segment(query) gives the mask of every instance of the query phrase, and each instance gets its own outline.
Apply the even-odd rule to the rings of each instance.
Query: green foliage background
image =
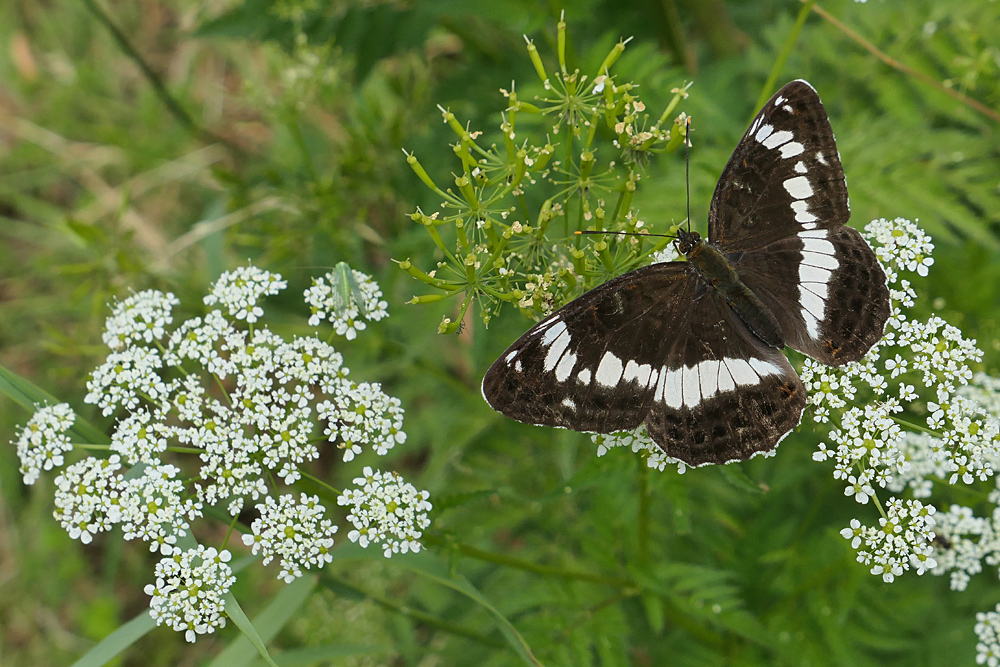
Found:
[[[251,618],[272,605],[269,648],[280,664],[522,665],[530,652],[545,665],[970,665],[975,657],[974,616],[1000,602],[996,572],[979,574],[964,594],[950,593],[946,578],[906,576],[889,586],[869,574],[837,532],[862,510],[810,453],[823,434],[806,423],[771,459],[689,471],[645,474],[630,453],[614,452],[600,459],[584,435],[519,425],[494,414],[481,399],[478,384],[489,363],[530,323],[510,308],[486,330],[474,317],[460,336],[438,336],[436,324],[458,304],[403,305],[421,287],[389,260],[410,257],[427,268],[438,259],[425,231],[405,214],[438,205],[403,160],[405,146],[441,181],[457,168],[437,103],[495,136],[505,104],[497,89],[535,78],[521,34],[532,37],[550,68],[560,5],[519,0],[361,3],[278,0],[49,0],[7,0],[0,9],[0,363],[106,425],[83,401],[83,376],[101,359],[100,331],[110,298],[152,286],[175,292],[191,314],[214,277],[248,259],[289,279],[290,288],[270,312],[289,327],[301,327],[304,310],[295,301],[313,274],[342,260],[377,277],[388,299],[391,317],[340,348],[358,376],[379,381],[404,403],[409,440],[382,463],[431,493],[435,507],[426,556],[386,560],[346,548],[315,585],[290,593],[257,565],[244,570],[235,594]],[[987,371],[1000,371],[1000,235],[998,121],[875,58],[829,22],[811,13],[777,81],[806,78],[819,90],[839,139],[856,226],[878,217],[916,217],[938,244],[931,276],[917,285],[924,311],[935,310],[981,342]],[[566,2],[570,62],[599,62],[619,37],[635,37],[614,70],[635,82],[654,115],[684,78],[696,81],[683,107],[694,119],[691,183],[692,219],[704,222],[712,189],[803,6],[792,0],[576,1]],[[0,664],[70,664],[129,619],[145,613],[153,555],[111,536],[86,547],[69,539],[51,519],[52,476],[29,489],[21,485],[13,446],[0,448]],[[828,0],[825,9],[893,58],[995,109],[1000,109],[1000,4],[933,0],[851,2]],[[190,646],[168,629],[151,631],[115,660],[120,665],[245,664],[235,626]],[[684,218],[683,155],[652,161],[636,203],[650,226],[659,230]],[[96,7],[120,28],[193,122],[192,128],[171,110],[97,17]],[[299,27],[313,47],[328,46],[329,79],[282,77],[294,65]],[[0,400],[0,442],[29,416],[12,401]],[[322,474],[343,478],[352,472],[333,460]],[[640,525],[649,525],[648,550],[640,547]]]

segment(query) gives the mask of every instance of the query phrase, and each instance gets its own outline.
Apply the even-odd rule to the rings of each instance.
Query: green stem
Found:
[[[908,421],[891,414],[888,416],[897,423],[915,430],[923,432],[938,438],[943,438],[943,434],[940,432],[918,424]]]
[[[571,176],[572,162],[573,138],[573,128],[570,119],[568,118],[563,122],[566,122],[565,153],[563,168],[564,173]],[[563,206],[564,234],[567,238],[570,234],[569,219],[570,189],[567,189],[564,198]]]
[[[557,567],[547,566],[501,554],[486,551],[470,545],[454,542],[439,535],[427,533],[422,540],[427,544],[455,549],[463,555],[474,559],[523,570],[546,576],[554,576],[605,585],[624,587],[632,587],[637,585],[630,579],[578,571]]]
[[[238,521],[239,513],[237,513],[232,519],[229,525],[229,527],[222,545],[222,549],[224,549],[228,543],[232,533]]]
[[[362,590],[342,578],[325,571],[322,579],[327,579],[338,587],[345,589],[388,610],[402,615],[429,626],[445,632],[467,638],[491,647],[502,648],[505,644],[462,626],[433,616],[396,601]],[[329,586],[334,593],[338,592]]]
[[[336,496],[342,495],[340,491],[318,478],[306,472],[299,470],[299,472],[303,477],[308,479],[324,487],[330,491]]]
[[[159,76],[134,48],[125,35],[114,23],[106,13],[98,6],[94,0],[82,0],[83,3],[94,16],[109,32],[118,46],[127,57],[133,61],[153,88],[156,94],[164,104],[169,112],[190,132],[200,139],[209,143],[217,143],[225,146],[233,152],[241,155],[245,153],[243,149],[224,138],[218,136],[200,127],[188,113],[170,93]]]
[[[753,109],[754,116],[770,97],[777,80],[802,30],[806,20],[817,0],[805,0],[797,16],[794,24],[771,70]]]

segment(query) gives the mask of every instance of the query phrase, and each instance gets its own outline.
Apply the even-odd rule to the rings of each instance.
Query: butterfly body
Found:
[[[829,122],[815,90],[805,81],[792,81],[771,98],[747,130],[726,167],[713,196],[706,240],[695,232],[679,231],[675,246],[687,261],[652,264],[612,279],[557,310],[521,336],[485,373],[482,390],[487,403],[504,415],[523,422],[605,433],[634,429],[644,423],[652,440],[671,456],[693,465],[741,460],[772,449],[800,421],[807,392],[782,351],[786,345],[827,364],[838,365],[861,358],[882,335],[890,310],[884,274],[873,252],[857,232],[845,225],[850,215],[845,179]]]
[[[682,253],[695,269],[700,280],[706,285],[718,293],[758,338],[771,347],[780,348],[785,347],[777,320],[767,307],[741,279],[732,262],[717,248],[700,237],[697,233],[678,230],[678,239],[675,243],[677,250]]]

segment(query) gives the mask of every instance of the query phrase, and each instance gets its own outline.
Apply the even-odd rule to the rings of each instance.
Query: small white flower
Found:
[[[383,456],[397,444],[405,442],[406,434],[402,429],[404,412],[398,399],[385,394],[378,383],[356,383],[340,380],[321,385],[323,390],[331,399],[318,404],[318,417],[327,424],[324,432],[330,442],[336,442],[338,447],[344,450],[344,461],[350,461],[366,446]]]
[[[73,539],[78,539],[86,545],[99,533],[109,531],[121,520],[120,496],[124,487],[124,481],[118,472],[121,468],[120,457],[114,455],[106,459],[88,457],[68,467],[56,478],[55,505],[54,517]]]
[[[276,556],[280,557],[281,569],[277,577],[289,584],[303,574],[302,569],[321,568],[332,560],[331,552],[334,542],[333,536],[337,530],[330,520],[324,518],[326,509],[319,501],[318,496],[309,496],[303,493],[297,504],[293,495],[282,495],[276,503],[269,495],[262,504],[255,505],[260,515],[251,525],[252,534],[244,534],[241,541],[252,548],[254,554],[262,554],[265,567]]]
[[[225,596],[236,579],[228,563],[232,555],[226,550],[219,552],[214,548],[199,545],[195,549],[179,552],[158,562],[155,569],[155,584],[145,585],[145,593],[151,596],[150,615],[158,625],[166,624],[176,631],[185,633],[187,642],[195,642],[198,635],[209,634],[226,625],[225,606]]]
[[[64,454],[72,450],[72,444],[65,434],[72,426],[75,420],[75,414],[67,403],[50,406],[36,406],[36,411],[21,431],[16,443],[16,449],[20,462],[19,470],[26,485],[35,484],[42,470],[47,471],[60,467],[64,464]]]
[[[164,335],[166,326],[172,323],[172,308],[181,302],[171,293],[164,293],[157,290],[147,290],[133,295],[116,304],[106,321],[103,339],[106,345],[113,350],[121,349],[131,344],[149,343],[160,340]]]
[[[364,477],[353,479],[358,488],[345,490],[337,500],[339,505],[351,507],[348,519],[354,527],[347,537],[365,547],[374,544],[382,546],[384,557],[389,558],[394,553],[418,552],[421,546],[419,542],[422,532],[430,523],[427,513],[432,509],[428,491],[420,491],[393,472],[374,471],[369,467],[364,467]]]
[[[364,320],[379,321],[388,315],[386,302],[378,285],[370,275],[352,269],[352,274],[358,285],[364,305],[363,311],[359,308],[352,291],[346,304],[342,302],[338,284],[339,280],[333,272],[321,277],[313,279],[313,285],[304,292],[305,301],[310,307],[312,314],[309,320],[310,326],[318,326],[321,321],[328,318],[338,335],[343,335],[349,340],[355,339],[358,331],[364,330],[367,326]]]
[[[219,304],[225,307],[231,316],[238,320],[244,320],[251,324],[255,322],[264,314],[258,302],[261,297],[276,294],[287,286],[287,282],[282,280],[280,275],[268,272],[251,265],[223,273],[213,285],[211,293],[204,298],[204,304],[211,306]]]

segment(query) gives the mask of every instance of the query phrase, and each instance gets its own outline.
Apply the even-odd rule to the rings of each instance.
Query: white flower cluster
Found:
[[[852,541],[852,548],[858,550],[858,561],[871,567],[871,574],[881,575],[885,583],[890,583],[905,571],[912,568],[920,574],[937,566],[931,544],[935,536],[934,531],[936,509],[931,505],[924,505],[918,500],[904,501],[894,498],[887,503],[885,517],[880,518],[878,526],[864,526],[858,519],[852,519],[850,527],[842,530],[841,535]]]
[[[173,322],[172,309],[181,302],[171,293],[164,293],[154,290],[147,290],[131,296],[116,304],[105,324],[105,330],[102,336],[104,343],[113,350],[121,349],[131,343],[150,343],[163,337],[167,326]]]
[[[69,466],[55,479],[54,517],[73,539],[78,539],[86,545],[99,533],[109,531],[121,520],[121,495],[125,482],[118,472],[121,468],[120,458],[115,454],[106,459],[89,457]]]
[[[405,442],[406,434],[402,431],[403,411],[399,399],[385,395],[378,383],[356,383],[340,380],[336,389],[323,386],[324,392],[332,396],[332,400],[325,401],[318,406],[319,418],[327,423],[324,433],[331,442],[337,442],[339,448],[344,449],[344,461],[350,461],[362,451],[362,446],[367,446],[380,455],[384,455],[397,444]]]
[[[419,540],[423,530],[431,523],[427,515],[432,508],[427,491],[419,491],[394,472],[373,471],[370,467],[364,467],[364,477],[353,479],[358,488],[345,490],[337,499],[338,505],[351,507],[348,519],[354,527],[347,537],[365,548],[370,544],[381,544],[386,558],[395,553],[417,552],[420,548]]]
[[[353,277],[357,284],[363,303],[361,309],[355,299],[354,293],[347,286],[341,285],[342,279],[332,273],[314,280],[312,285],[304,294],[306,303],[310,306],[312,314],[309,320],[310,326],[318,326],[322,320],[328,319],[338,335],[344,335],[348,341],[355,339],[358,331],[364,330],[367,326],[364,320],[378,321],[387,316],[387,304],[378,285],[370,275],[352,269]],[[341,295],[345,288],[349,295],[346,304]]]
[[[85,401],[97,405],[105,415],[118,414],[107,458],[90,457],[68,466],[56,479],[55,517],[73,538],[86,542],[120,524],[126,540],[140,539],[161,556],[151,613],[156,619],[184,632],[189,640],[223,625],[221,597],[230,584],[229,555],[203,547],[185,553],[177,546],[206,507],[224,506],[231,516],[238,516],[247,500],[254,501],[260,515],[243,541],[267,562],[280,557],[280,578],[290,582],[305,570],[330,563],[336,529],[316,497],[279,495],[274,487],[299,482],[305,471],[300,468],[336,446],[348,461],[367,449],[381,456],[406,439],[401,402],[382,391],[380,384],[353,382],[340,354],[330,345],[314,337],[286,340],[258,322],[263,312],[257,301],[285,287],[280,276],[249,266],[221,275],[205,302],[221,308],[175,325],[170,312],[179,302],[171,295],[149,290],[115,304],[104,339],[111,351],[88,381]],[[357,520],[370,522],[387,553],[419,549],[420,530],[426,527],[427,494],[387,474],[383,482],[351,494]],[[68,405],[39,407],[16,441],[25,483],[33,483],[42,471],[60,467],[72,446],[65,434],[75,419]],[[385,302],[371,278],[357,274],[373,320],[384,317]]]
[[[255,322],[263,315],[263,310],[257,302],[265,295],[274,295],[287,286],[287,282],[281,279],[281,275],[268,272],[253,266],[249,265],[222,274],[218,280],[212,287],[211,293],[204,298],[204,303],[209,306],[220,304],[237,320],[244,320],[251,324]]]
[[[146,594],[151,596],[150,614],[158,625],[166,624],[178,632],[184,632],[187,642],[194,642],[199,634],[208,634],[226,626],[225,605],[225,596],[236,579],[228,563],[232,555],[226,550],[219,552],[214,548],[199,545],[195,548],[159,560],[155,569],[155,584],[148,584],[144,589]]]
[[[664,452],[651,438],[648,434],[645,424],[642,424],[634,430],[608,434],[592,434],[591,439],[597,446],[597,456],[604,456],[612,449],[620,447],[628,448],[646,458],[647,466],[662,471],[668,466],[676,466],[678,473],[683,474],[687,469],[688,465],[681,460],[668,456]]]
[[[73,446],[65,434],[72,426],[75,420],[75,415],[68,404],[63,403],[52,406],[39,406],[34,414],[22,430],[16,442],[16,451],[20,461],[20,470],[25,485],[31,485],[35,483],[43,470],[48,471],[64,465],[63,454],[71,450]]]
[[[313,566],[320,568],[332,561],[331,551],[334,543],[333,536],[337,529],[330,520],[323,518],[326,510],[319,502],[318,496],[309,496],[303,493],[297,504],[293,495],[282,495],[277,502],[269,495],[264,502],[255,506],[260,515],[251,525],[252,534],[245,534],[242,538],[245,545],[252,547],[253,554],[263,554],[263,564],[268,565],[276,555],[281,559],[281,569],[277,577],[288,583],[303,575],[302,568],[309,569]]]
[[[1000,667],[1000,603],[993,611],[976,613],[977,624],[973,628],[979,640],[976,647],[977,652],[976,663],[981,665],[985,664],[989,667]]]

